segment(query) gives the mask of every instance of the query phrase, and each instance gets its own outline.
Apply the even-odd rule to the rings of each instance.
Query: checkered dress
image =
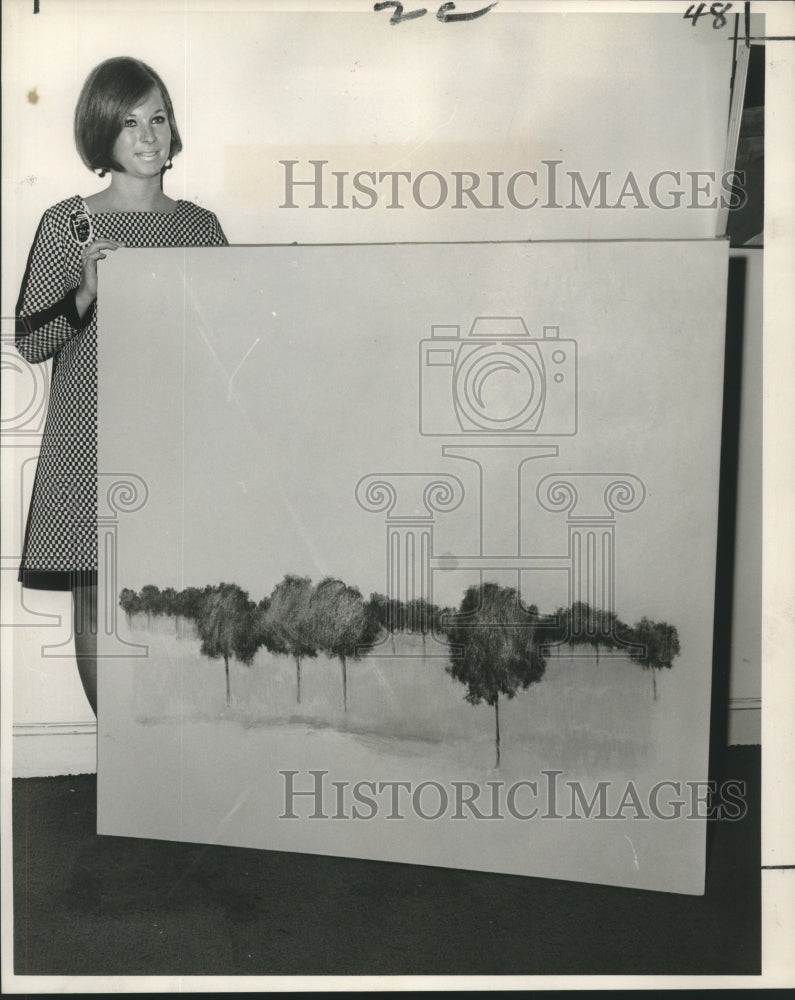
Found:
[[[94,239],[112,239],[130,247],[225,246],[227,242],[215,214],[180,199],[173,213],[139,212],[90,213],[78,195],[49,208],[42,217],[28,263],[17,308],[16,347],[27,361],[37,363],[53,358],[49,407],[32,494],[19,577],[24,586],[66,590],[76,582],[92,582],[96,579],[97,561],[96,511],[97,433],[97,308],[93,304],[82,319],[76,311],[75,294],[81,275],[82,247],[73,233],[75,213],[89,214]]]

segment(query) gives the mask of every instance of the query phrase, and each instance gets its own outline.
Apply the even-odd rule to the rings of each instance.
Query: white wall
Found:
[[[713,237],[717,208],[636,208],[629,197],[622,208],[546,208],[545,160],[561,160],[560,171],[580,171],[589,189],[600,171],[610,172],[609,201],[614,204],[629,171],[647,195],[651,178],[663,169],[680,173],[680,187],[689,189],[688,171],[723,171],[732,47],[719,32],[693,30],[678,11],[659,15],[527,14],[528,4],[509,1],[472,24],[445,25],[432,16],[394,26],[366,0],[345,4],[282,4],[213,2],[163,3],[72,0],[44,3],[35,17],[27,0],[4,3],[4,192],[14,209],[3,222],[10,261],[4,270],[3,301],[14,302],[26,253],[43,208],[73,193],[88,193],[102,186],[81,164],[72,144],[72,111],[83,80],[94,64],[111,55],[134,54],[155,66],[170,87],[185,146],[167,180],[168,193],[212,206],[235,243],[504,239]],[[305,178],[308,159],[327,159],[330,170],[431,171],[537,171],[540,205],[530,209],[488,209],[421,208],[412,203],[390,211],[388,193],[373,210],[284,208],[284,159],[298,159]],[[523,178],[515,197],[529,200],[531,180]],[[561,205],[570,197],[568,183],[558,192]],[[676,181],[661,182],[661,197]]]
[[[687,190],[689,171],[722,171],[728,109],[731,48],[719,31],[693,29],[677,9],[661,15],[528,15],[531,4],[504,2],[482,19],[466,24],[442,24],[432,15],[393,27],[365,1],[345,4],[181,3],[44,0],[37,16],[28,0],[3,4],[3,231],[2,316],[12,316],[27,251],[43,209],[72,193],[88,194],[102,186],[80,163],[71,138],[73,107],[89,68],[110,55],[133,54],[154,65],[171,89],[185,147],[167,178],[167,192],[212,207],[233,243],[713,237],[718,208],[691,207],[686,196],[678,208],[641,207],[630,197],[619,208],[514,208],[482,209],[454,209],[453,198],[431,211],[404,197],[404,209],[389,209],[386,195],[370,210],[285,207],[283,159],[296,159],[305,178],[309,159],[329,160],[328,170],[439,172],[536,171],[542,204],[547,196],[543,161],[560,160],[559,171],[580,171],[588,189],[607,170],[608,201],[615,203],[629,172],[645,193],[655,172],[674,170]],[[32,747],[36,732],[90,730],[90,716],[70,659],[41,655],[41,645],[68,641],[68,627],[35,616],[61,616],[69,623],[65,595],[25,594],[26,612],[20,608],[14,569],[31,476],[25,461],[35,456],[35,423],[19,417],[37,388],[30,372],[8,370],[3,405],[12,430],[3,447],[3,624],[14,624],[3,655],[14,659],[13,719]],[[750,676],[731,687],[736,697],[756,697]],[[12,335],[10,320],[3,319],[4,344]],[[11,348],[8,363],[18,368],[20,359]],[[91,751],[76,767],[83,770],[91,764]],[[698,199],[709,203],[717,189]],[[530,197],[520,185],[516,197]]]

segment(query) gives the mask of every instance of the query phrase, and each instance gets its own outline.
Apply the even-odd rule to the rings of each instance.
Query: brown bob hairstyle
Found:
[[[114,57],[103,62],[93,69],[85,81],[76,107],[74,129],[76,146],[82,160],[91,171],[101,170],[101,176],[111,169],[123,172],[123,168],[113,159],[113,147],[122,130],[125,118],[131,110],[143,102],[153,89],[157,88],[161,93],[171,132],[170,157],[175,156],[183,147],[176,123],[169,93],[158,74],[142,61],[129,57]]]

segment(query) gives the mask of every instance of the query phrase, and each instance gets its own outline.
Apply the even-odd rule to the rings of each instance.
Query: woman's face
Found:
[[[140,105],[128,112],[113,148],[113,156],[116,162],[123,167],[127,174],[144,179],[149,179],[160,174],[169,156],[171,141],[171,131],[164,102],[159,90],[154,88]]]

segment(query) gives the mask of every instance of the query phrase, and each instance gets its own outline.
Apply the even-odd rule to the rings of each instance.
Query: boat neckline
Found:
[[[176,215],[181,205],[185,203],[183,199],[176,199],[176,204],[174,210],[169,212],[153,210],[117,210],[95,211],[90,208],[83,196],[77,196],[87,214],[93,217],[97,217],[107,215],[123,215],[127,214],[138,215],[155,215],[167,217]]]

